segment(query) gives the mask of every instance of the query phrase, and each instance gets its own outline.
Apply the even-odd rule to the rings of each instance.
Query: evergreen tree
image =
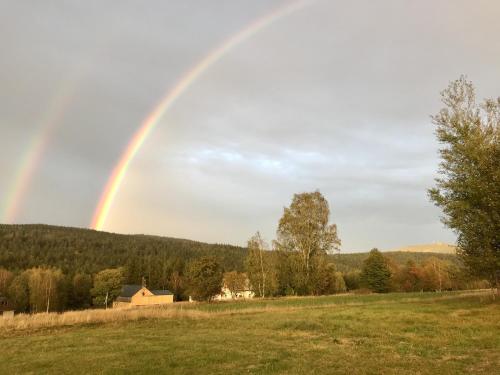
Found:
[[[369,257],[365,260],[362,271],[361,278],[362,285],[377,293],[387,293],[390,289],[390,285],[391,273],[386,260],[382,254],[378,249],[375,248],[370,251]]]

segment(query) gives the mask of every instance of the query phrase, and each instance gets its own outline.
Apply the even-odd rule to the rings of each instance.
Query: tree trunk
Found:
[[[263,263],[262,246],[262,244],[259,244],[259,250],[261,269],[262,283],[262,287],[261,294],[262,298],[265,298],[265,275]]]
[[[51,287],[52,279],[50,275],[49,276],[49,284],[47,292],[47,304],[46,311],[48,314],[50,307],[50,299]]]

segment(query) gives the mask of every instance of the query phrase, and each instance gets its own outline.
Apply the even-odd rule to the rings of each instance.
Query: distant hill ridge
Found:
[[[49,266],[61,268],[64,273],[72,274],[76,272],[83,272],[93,274],[103,269],[124,266],[135,266],[139,263],[148,263],[158,260],[175,262],[179,261],[186,262],[191,259],[209,255],[218,257],[225,270],[244,271],[244,261],[247,254],[247,248],[225,244],[211,244],[183,239],[146,235],[127,235],[96,231],[88,229],[37,224],[25,225],[12,225],[0,224],[0,266],[15,271],[40,266]],[[383,254],[399,265],[405,264],[409,259],[419,263],[431,257],[436,257],[454,262],[459,262],[453,252],[438,251],[452,246],[445,244],[410,246]],[[343,253],[330,256],[338,270],[344,272],[361,268],[369,253]]]
[[[456,254],[456,246],[450,244],[438,242],[437,243],[414,245],[388,250],[392,252],[404,252],[425,253],[431,253],[452,254]]]
[[[212,255],[218,256],[226,269],[242,270],[247,249],[241,247],[225,244],[211,244],[183,239],[145,235],[130,235],[102,232],[83,228],[65,227],[40,224],[12,225],[0,224],[0,266],[13,270],[20,270],[40,266],[50,266],[62,268],[63,272],[71,274],[77,271],[93,274],[103,269],[124,266],[136,262],[148,262],[153,259],[177,260],[186,261],[203,256]]]

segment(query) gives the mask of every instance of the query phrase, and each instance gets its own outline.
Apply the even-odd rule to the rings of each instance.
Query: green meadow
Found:
[[[287,298],[272,300],[203,304],[180,304],[168,308],[176,310],[176,315],[166,318],[121,319],[106,323],[88,323],[26,329],[11,329],[1,326],[0,374],[123,374],[157,373],[162,374],[451,374],[495,374],[500,367],[500,304],[490,291],[472,292],[417,293],[374,295],[344,295],[321,297]]]

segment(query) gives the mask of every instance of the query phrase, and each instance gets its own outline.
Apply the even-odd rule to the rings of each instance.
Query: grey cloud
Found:
[[[495,18],[500,6],[494,1],[320,1],[271,25],[229,52],[189,88],[162,119],[133,162],[111,212],[106,229],[125,232],[141,232],[242,244],[258,228],[271,239],[283,208],[297,191],[320,189],[330,201],[346,250],[361,250],[376,246],[387,248],[410,243],[453,240],[453,234],[439,223],[439,211],[428,202],[425,190],[432,185],[439,159],[429,116],[439,109],[439,92],[452,79],[465,72],[477,85],[480,97],[498,95],[497,71],[500,61],[499,25]],[[164,93],[189,68],[222,41],[254,19],[285,2],[230,0],[209,2],[192,0],[163,2],[111,1],[4,2],[0,6],[0,41],[5,52],[0,62],[0,131],[0,194],[5,195],[27,144],[58,94],[67,89],[68,101],[24,203],[19,221],[86,226],[109,174],[134,131]]]

